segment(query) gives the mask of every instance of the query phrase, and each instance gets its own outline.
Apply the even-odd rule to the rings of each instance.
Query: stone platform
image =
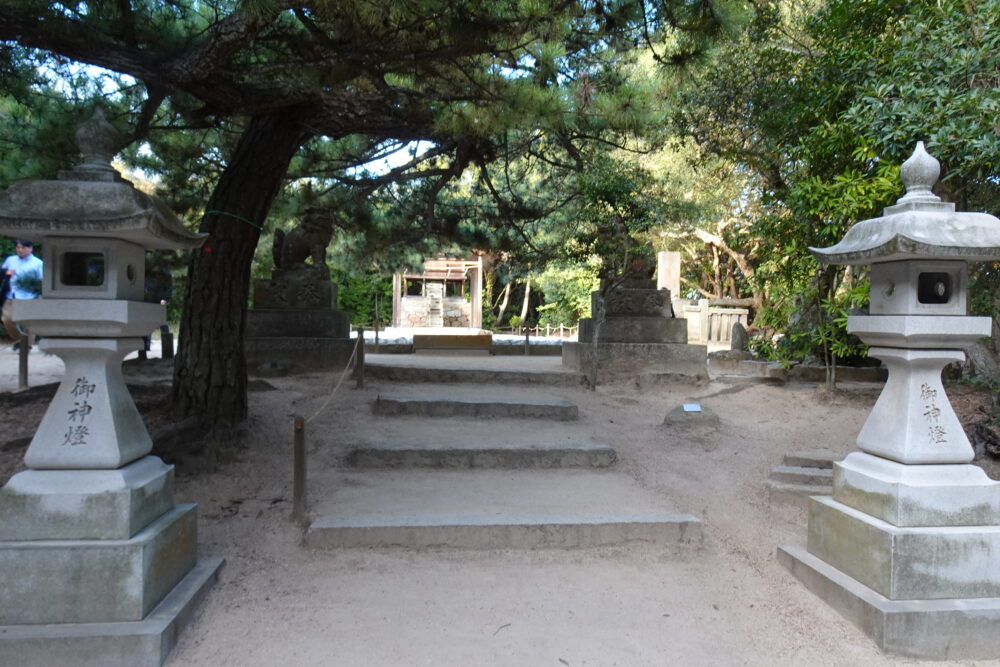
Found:
[[[388,416],[397,415],[412,415],[428,417],[473,417],[553,419],[560,421],[568,421],[578,419],[578,409],[576,405],[567,401],[557,399],[532,401],[503,398],[482,399],[427,395],[415,396],[411,395],[379,394],[373,408],[376,414]]]
[[[321,369],[343,368],[350,360],[355,347],[350,335],[351,327],[348,313],[337,310],[337,285],[309,270],[287,270],[275,269],[272,278],[254,281],[254,306],[247,314],[247,325],[244,343],[248,370],[266,375],[305,372]]]
[[[190,622],[197,606],[216,580],[224,561],[220,558],[203,559],[185,576],[147,616],[140,621],[102,622],[0,626],[0,653],[3,663],[23,667],[160,667],[175,644],[184,627]]]
[[[891,600],[862,584],[813,555],[800,546],[783,546],[778,548],[778,560],[804,585],[868,635],[883,651],[927,659],[950,660],[974,660],[991,659],[1000,653],[1000,633],[995,632],[1000,619],[1000,598],[917,600]]]
[[[701,523],[696,517],[676,512],[656,496],[639,488],[626,474],[585,470],[449,471],[406,470],[338,474],[323,485],[336,490],[331,497],[318,504],[311,513],[316,517],[306,534],[306,544],[312,547],[362,547],[381,546],[412,547],[445,546],[472,549],[564,547],[588,547],[640,541],[669,545],[701,540]]]
[[[462,446],[425,444],[383,444],[359,446],[351,452],[349,459],[355,468],[431,468],[454,469],[485,468],[520,469],[577,467],[592,468],[608,467],[616,462],[617,454],[610,445],[598,443],[535,444],[518,444],[494,445],[483,443],[472,443]]]
[[[366,376],[381,380],[410,383],[463,383],[552,385],[576,386],[584,383],[584,375],[565,367],[558,356],[513,355],[498,357],[476,357],[473,364],[461,358],[404,355],[394,354],[366,354]],[[557,346],[543,346],[558,351]]]
[[[687,321],[673,316],[670,290],[656,288],[656,281],[639,279],[620,279],[614,284],[603,283],[602,290],[591,294],[593,318],[580,319],[578,342],[564,342],[562,360],[566,367],[585,374],[592,382],[639,379],[641,384],[660,379],[680,378],[708,380],[707,346],[687,344]]]

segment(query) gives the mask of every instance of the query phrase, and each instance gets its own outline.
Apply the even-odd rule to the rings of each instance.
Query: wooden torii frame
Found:
[[[470,328],[482,328],[482,306],[483,264],[482,255],[477,254],[474,259],[461,259],[449,257],[441,257],[425,260],[422,273],[414,273],[396,272],[393,277],[393,327],[401,326],[403,287],[408,279],[439,281],[462,281],[464,291],[464,281],[469,278],[471,291],[470,298]]]

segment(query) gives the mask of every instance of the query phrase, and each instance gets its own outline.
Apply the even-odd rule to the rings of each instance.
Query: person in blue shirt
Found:
[[[43,272],[43,261],[33,254],[34,244],[31,240],[17,240],[15,246],[15,254],[6,258],[2,265],[2,271],[6,288],[2,310],[2,324],[8,335],[16,341],[19,335],[11,315],[14,300],[39,298],[40,294],[29,289],[24,285],[22,279],[34,275],[40,282]]]

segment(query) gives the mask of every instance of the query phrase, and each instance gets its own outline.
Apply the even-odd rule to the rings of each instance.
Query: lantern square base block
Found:
[[[146,617],[139,621],[0,626],[0,655],[21,667],[158,667],[163,664],[184,629],[192,619],[197,607],[213,585],[224,562],[222,558],[208,558],[199,562]]]
[[[974,660],[991,659],[1000,654],[1000,633],[996,632],[1000,619],[1000,598],[977,598],[926,600],[891,600],[862,584],[799,546],[778,547],[777,560],[796,577],[802,584],[867,634],[885,652],[928,659],[951,660]]]
[[[129,540],[44,540],[0,542],[0,623],[7,625],[120,621],[141,621],[195,565],[197,537],[195,505],[178,505]]]
[[[0,491],[0,535],[6,541],[45,540],[129,539],[173,507],[173,468],[154,456],[148,456],[127,466],[114,470],[27,470],[14,475]]]

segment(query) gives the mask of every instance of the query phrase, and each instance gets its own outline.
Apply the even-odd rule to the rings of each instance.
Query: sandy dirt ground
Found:
[[[803,508],[770,504],[764,482],[787,451],[825,449],[845,456],[877,395],[876,386],[853,386],[832,397],[807,384],[671,384],[642,388],[626,386],[522,388],[452,385],[404,385],[372,381],[361,391],[349,380],[330,398],[337,374],[315,374],[253,380],[250,398],[251,414],[244,440],[210,472],[198,466],[177,466],[178,502],[198,502],[200,554],[227,559],[219,579],[166,662],[172,667],[307,665],[367,666],[422,665],[591,665],[903,665],[917,662],[883,655],[870,640],[792,578],[775,560],[777,545],[805,543],[806,517]],[[681,512],[692,513],[703,520],[704,542],[667,548],[639,543],[608,548],[476,551],[445,549],[307,549],[301,545],[302,529],[290,520],[293,414],[311,417],[307,429],[312,500],[324,499],[335,491],[317,482],[344,465],[346,454],[355,445],[404,438],[529,442],[543,436],[606,442],[618,448],[619,468]],[[543,430],[530,420],[408,420],[373,416],[370,405],[379,391],[460,395],[501,391],[571,400],[580,406],[580,422]],[[4,479],[14,471],[45,400],[12,402],[12,394],[0,394],[0,458]],[[143,409],[155,419],[169,379],[169,362],[126,363],[126,374]],[[668,411],[692,398],[718,413],[722,425],[668,429],[660,424]],[[961,413],[974,414],[986,398],[959,387],[950,391]],[[33,384],[44,384],[46,362],[34,364]],[[1,380],[14,355],[4,351]]]

